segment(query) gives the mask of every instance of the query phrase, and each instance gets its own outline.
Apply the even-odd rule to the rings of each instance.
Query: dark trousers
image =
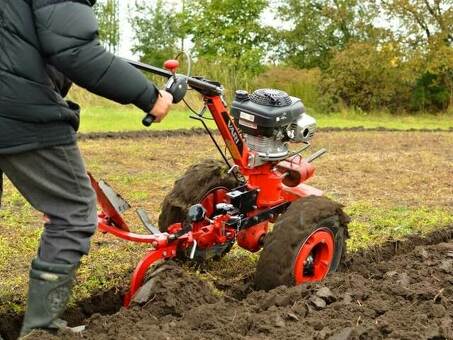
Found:
[[[81,257],[89,252],[90,239],[96,229],[97,224],[96,207],[96,197],[89,180],[78,146],[74,145],[59,146],[10,155],[0,155],[0,169],[33,207],[47,216],[48,220],[45,224],[45,229],[41,237],[40,247],[38,253],[39,258],[46,262],[75,264],[79,262]]]

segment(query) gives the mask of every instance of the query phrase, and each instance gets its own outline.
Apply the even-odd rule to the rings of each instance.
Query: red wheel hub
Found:
[[[227,195],[226,195],[229,190],[227,188],[223,187],[217,187],[208,192],[203,198],[200,203],[206,210],[206,216],[208,217],[212,217],[215,212],[217,203],[226,203],[228,199]]]
[[[308,282],[314,282],[322,280],[328,274],[334,253],[334,241],[333,234],[327,229],[323,228],[314,231],[301,246],[296,258],[294,268],[294,276],[296,285]]]

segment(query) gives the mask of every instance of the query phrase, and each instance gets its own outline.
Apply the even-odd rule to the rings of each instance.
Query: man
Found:
[[[79,105],[63,100],[70,86],[69,79],[92,92],[123,104],[131,103],[156,117],[157,122],[164,118],[171,106],[172,96],[165,92],[161,92],[137,70],[105,50],[98,41],[98,27],[92,8],[96,0],[0,0],[0,169],[11,181],[33,207],[45,214],[47,219],[37,255],[31,265],[27,308],[21,332],[22,336],[37,328],[51,329],[63,326],[64,322],[58,319],[65,308],[80,258],[89,252],[90,238],[95,231],[97,223],[95,197],[76,143],[76,132],[79,126]]]

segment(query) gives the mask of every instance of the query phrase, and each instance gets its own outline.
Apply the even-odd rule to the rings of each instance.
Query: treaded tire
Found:
[[[294,201],[290,206],[287,211],[278,218],[271,233],[267,235],[262,253],[258,261],[255,277],[255,285],[257,289],[269,290],[282,285],[291,286],[295,285],[294,268],[295,261],[301,247],[309,236],[316,230],[320,228],[330,229],[334,236],[334,255],[330,266],[329,273],[337,271],[345,256],[346,250],[346,240],[349,236],[347,226],[350,219],[342,210],[342,205],[324,197],[311,196]]]
[[[240,185],[233,175],[228,174],[228,170],[226,166],[222,161],[209,159],[203,161],[188,168],[184,175],[176,181],[172,190],[165,198],[162,204],[158,223],[160,231],[166,232],[168,227],[175,223],[182,222],[185,218],[189,207],[200,202],[207,193],[213,189],[219,187],[224,187],[228,189],[232,189]]]

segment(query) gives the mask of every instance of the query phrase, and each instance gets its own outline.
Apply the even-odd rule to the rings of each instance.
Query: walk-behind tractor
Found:
[[[204,108],[198,112],[189,107],[193,113],[191,117],[200,121],[222,156],[222,161],[210,159],[190,167],[163,201],[158,227],[153,226],[144,210],[136,210],[149,234],[138,234],[130,231],[130,227],[121,214],[130,206],[103,181],[98,182],[91,176],[92,184],[96,191],[100,208],[99,219],[99,230],[129,241],[148,244],[151,248],[138,265],[133,274],[129,292],[125,296],[124,305],[128,306],[136,293],[143,283],[146,272],[154,263],[175,258],[190,261],[203,261],[224,256],[235,244],[254,253],[263,248],[256,269],[255,284],[258,289],[270,289],[280,285],[294,285],[321,280],[328,274],[337,270],[345,253],[345,241],[348,236],[347,225],[349,219],[343,212],[340,205],[323,196],[322,191],[303,183],[314,175],[313,161],[326,152],[323,148],[305,159],[300,153],[308,148],[316,128],[316,120],[306,113],[300,99],[288,95],[282,91],[270,89],[260,89],[252,93],[237,91],[229,112],[223,95],[224,91],[220,83],[199,77],[177,74],[178,60],[170,60],[165,63],[165,69],[130,61],[137,68],[168,78],[166,90],[173,94],[175,103],[183,100],[188,87],[202,94]],[[231,156],[227,157],[205,123],[205,114],[208,109]],[[149,114],[142,120],[145,126],[151,125],[154,117]],[[292,141],[301,146],[297,151],[290,151],[288,145]]]

